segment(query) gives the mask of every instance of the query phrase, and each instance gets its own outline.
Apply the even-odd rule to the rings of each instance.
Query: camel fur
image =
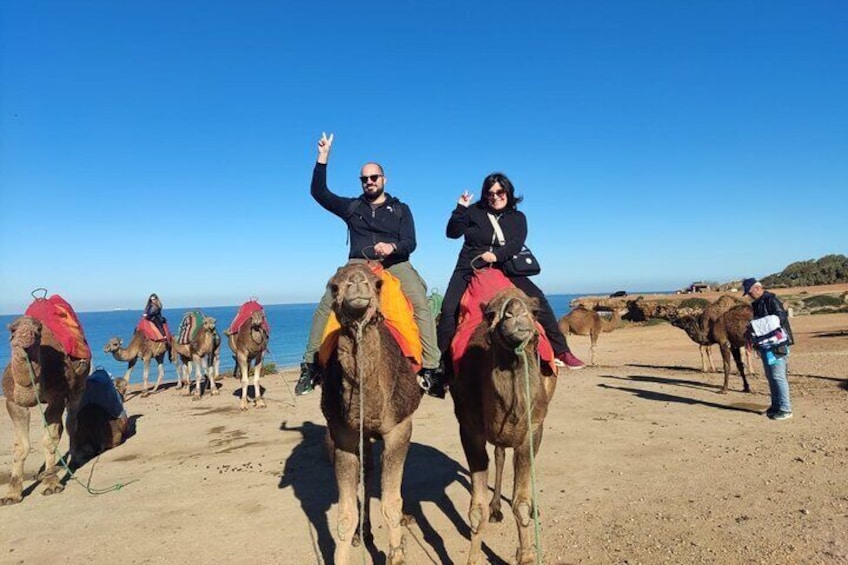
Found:
[[[240,406],[240,410],[247,410],[249,406],[247,390],[249,383],[249,371],[252,363],[254,378],[254,403],[257,408],[266,408],[260,385],[260,378],[264,354],[267,348],[269,338],[268,333],[265,329],[265,313],[261,310],[257,310],[242,324],[237,333],[231,334],[228,329],[225,334],[228,338],[228,344],[235,356],[236,366],[234,373],[238,372],[241,378],[242,392]]]
[[[561,331],[566,336],[570,334],[590,337],[590,365],[595,365],[595,354],[598,339],[601,333],[611,332],[621,324],[621,313],[620,309],[614,309],[610,320],[606,320],[595,311],[580,305],[559,320],[558,324]]]
[[[135,330],[128,347],[124,348],[122,339],[118,337],[112,337],[103,348],[104,353],[111,353],[116,360],[128,363],[128,368],[123,377],[129,383],[133,369],[139,358],[143,360],[143,380],[142,397],[148,396],[148,378],[151,359],[155,359],[158,366],[158,377],[152,392],[156,392],[162,383],[165,371],[164,358],[167,352],[169,359],[173,362],[168,342],[162,341],[154,341],[148,338],[140,330]]]
[[[387,563],[394,565],[404,563],[404,544],[401,526],[402,516],[401,481],[412,432],[412,415],[419,405],[422,393],[411,365],[385,324],[379,309],[380,291],[383,282],[364,264],[352,264],[340,268],[328,284],[333,297],[332,308],[341,326],[336,350],[324,368],[321,404],[322,411],[326,417],[339,495],[337,538],[334,563],[343,564],[348,563],[358,524],[356,491],[359,483],[359,432],[362,424],[365,443],[363,447],[365,472],[369,474],[372,467],[370,454],[372,441],[383,440],[381,500],[383,516],[388,528],[389,544]],[[363,536],[367,539],[371,536],[367,497],[365,503],[366,521],[361,525]]]
[[[536,352],[538,337],[534,316],[539,304],[516,288],[500,291],[485,307],[484,321],[475,329],[466,351],[460,361],[458,374],[450,389],[460,430],[460,436],[471,474],[472,496],[469,512],[469,520],[472,533],[468,564],[486,563],[481,547],[486,523],[502,521],[501,502],[502,477],[506,448],[513,448],[514,481],[512,507],[518,530],[519,543],[516,560],[519,564],[536,563],[533,521],[534,502],[532,495],[530,471],[530,440],[527,416],[529,410],[531,414],[534,453],[538,454],[542,439],[544,419],[555,389],[556,378],[543,376]],[[495,493],[487,505],[489,458],[486,449],[487,442],[495,445]],[[525,370],[529,378],[530,396],[526,394]],[[523,349],[524,356],[517,354],[516,349]]]
[[[85,389],[86,379],[90,369],[90,359],[72,358],[66,355],[61,345],[49,329],[33,317],[23,316],[18,318],[8,326],[10,331],[11,358],[3,373],[2,388],[6,405],[14,430],[14,438],[12,470],[7,494],[0,499],[0,506],[22,502],[24,464],[30,450],[30,408],[36,407],[39,401],[43,406],[46,425],[42,442],[45,457],[44,470],[39,477],[43,484],[42,494],[48,495],[61,492],[65,489],[58,476],[57,451],[63,429],[62,416],[67,406],[68,412],[67,426],[73,452],[79,401]]]

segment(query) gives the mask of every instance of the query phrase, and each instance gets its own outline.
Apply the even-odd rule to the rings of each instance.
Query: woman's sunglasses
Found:
[[[384,175],[380,174],[373,174],[371,175],[361,176],[359,177],[362,184],[364,184],[369,180],[372,182],[377,182],[378,179]]]
[[[487,192],[487,198],[491,200],[497,198],[502,198],[506,195],[506,190],[502,189],[499,190]]]

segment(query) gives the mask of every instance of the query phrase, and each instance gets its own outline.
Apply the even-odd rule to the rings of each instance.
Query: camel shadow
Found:
[[[630,363],[623,366],[637,368],[672,371],[685,372],[702,372],[698,369],[693,367],[687,367],[675,365],[660,365],[638,364]]]
[[[847,330],[836,331],[820,332],[814,333],[811,337],[818,338],[830,338],[845,337],[848,333],[848,328]]]
[[[670,402],[693,405],[701,405],[722,410],[737,411],[760,414],[762,410],[748,407],[728,405],[705,401],[698,400],[691,398],[652,391],[641,389],[626,387],[619,387],[601,383],[596,386],[607,389],[629,392],[640,398],[648,400],[663,402]],[[630,380],[638,381],[639,376],[631,376]],[[604,376],[610,378],[620,378],[612,376]]]
[[[640,375],[632,375],[627,377],[623,377],[610,375],[602,375],[601,378],[614,379],[629,382],[651,383],[678,386],[687,388],[702,389],[708,389],[721,390],[720,386],[694,380],[675,378],[668,378],[656,376]]]
[[[246,389],[247,393],[248,399],[252,400],[256,398],[256,394],[255,389],[253,384],[249,384]],[[242,389],[240,385],[232,391],[232,396],[240,400],[242,395]],[[260,390],[263,397],[265,396],[266,388],[260,384]],[[294,428],[286,428],[288,431]]]
[[[424,514],[422,503],[431,501],[465,538],[470,540],[470,528],[445,492],[453,482],[458,482],[470,491],[467,469],[435,448],[412,442],[407,456],[402,487],[406,531],[432,561],[438,563],[453,563],[447,552],[443,538]],[[325,443],[326,426],[306,421],[299,427],[289,427],[285,421],[279,426],[282,432],[300,432],[302,440],[291,452],[287,459],[278,485],[280,489],[291,487],[311,525],[310,535],[316,562],[333,563],[335,544],[328,519],[329,511],[339,498],[333,466],[330,462]],[[386,555],[366,536],[366,547],[374,564],[386,564]],[[380,466],[376,465],[368,484],[369,499],[379,496]],[[483,549],[491,563],[506,563],[484,545]],[[382,452],[382,442],[374,444],[374,459],[378,462]],[[419,540],[411,526],[417,524],[424,538]]]

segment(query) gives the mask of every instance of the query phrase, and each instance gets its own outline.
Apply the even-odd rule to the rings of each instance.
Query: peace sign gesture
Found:
[[[326,133],[322,131],[322,135],[318,143],[318,163],[325,164],[327,163],[330,151],[334,139],[334,135],[332,132],[328,137]]]

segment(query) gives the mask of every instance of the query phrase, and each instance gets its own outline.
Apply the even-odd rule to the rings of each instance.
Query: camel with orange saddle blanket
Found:
[[[173,362],[173,354],[170,347],[171,335],[165,323],[165,334],[163,335],[151,321],[142,318],[135,329],[129,345],[125,348],[122,347],[122,338],[112,336],[103,349],[105,353],[111,353],[116,360],[129,363],[123,378],[129,382],[133,369],[139,358],[143,360],[143,382],[142,397],[148,396],[148,382],[150,363],[151,359],[155,359],[158,366],[158,377],[152,392],[156,392],[162,383],[165,371],[164,358],[167,353],[170,362]]]

